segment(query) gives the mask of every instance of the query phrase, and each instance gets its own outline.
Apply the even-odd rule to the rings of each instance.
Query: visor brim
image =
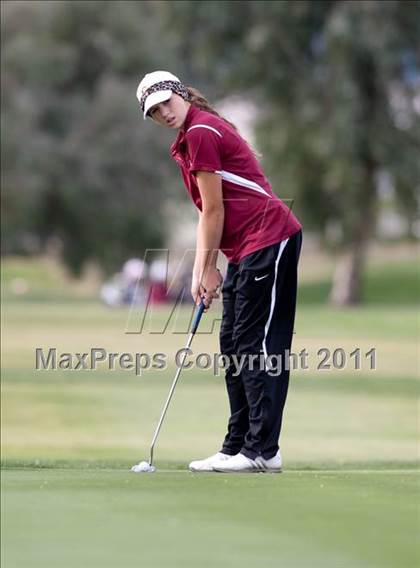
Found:
[[[162,102],[169,100],[172,95],[172,90],[161,90],[163,91],[158,91],[149,95],[146,99],[144,107],[144,111],[143,116],[145,120],[149,111],[153,106]]]

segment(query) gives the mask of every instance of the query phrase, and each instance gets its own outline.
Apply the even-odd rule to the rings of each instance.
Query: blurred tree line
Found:
[[[144,249],[162,246],[164,234],[163,204],[175,182],[176,169],[168,158],[169,133],[144,123],[135,96],[138,79],[145,71],[171,62],[156,41],[163,33],[155,4],[147,2],[64,1],[2,2],[2,181],[3,245],[5,253],[39,251],[58,242],[64,260],[73,273],[79,274],[86,260],[96,259],[107,273],[114,270],[130,255],[141,255]]]
[[[420,1],[381,1],[183,1],[60,1],[2,2],[2,174],[5,253],[41,250],[53,239],[60,240],[64,261],[77,274],[87,259],[97,259],[106,270],[112,270],[127,256],[165,243],[164,204],[169,195],[184,197],[175,165],[167,158],[171,134],[142,121],[134,94],[138,81],[145,72],[159,68],[171,70],[187,83],[197,86],[213,101],[235,93],[257,103],[257,141],[269,179],[280,197],[294,200],[293,208],[306,228],[317,233],[338,259],[330,298],[337,304],[360,302],[365,250],[374,232],[378,205],[377,176],[385,170],[392,178],[400,210],[413,226],[418,211],[420,82]]]

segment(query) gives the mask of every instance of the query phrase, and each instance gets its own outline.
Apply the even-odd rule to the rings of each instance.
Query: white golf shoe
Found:
[[[227,460],[233,456],[219,452],[205,459],[201,460],[192,461],[189,465],[190,471],[195,472],[205,472],[214,471],[213,466],[214,463],[223,463],[223,461]]]
[[[218,472],[231,473],[265,473],[280,473],[282,470],[282,461],[280,453],[279,451],[276,455],[269,459],[264,459],[263,457],[259,456],[253,460],[240,453],[227,459],[213,463],[213,469]]]

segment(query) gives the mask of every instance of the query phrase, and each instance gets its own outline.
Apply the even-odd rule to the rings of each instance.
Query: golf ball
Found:
[[[138,473],[142,473],[142,472],[146,473],[150,473],[155,471],[155,467],[151,465],[147,462],[143,461],[138,464],[135,464],[131,469],[132,472]]]

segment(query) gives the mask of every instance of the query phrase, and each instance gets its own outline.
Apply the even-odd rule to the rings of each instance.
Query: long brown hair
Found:
[[[226,122],[238,132],[238,128],[231,122],[226,119],[226,118],[222,116],[211,106],[209,102],[199,90],[191,86],[187,86],[187,90],[190,96],[190,101],[192,105],[197,107],[208,112],[217,116]]]
[[[190,96],[190,100],[191,104],[220,118],[232,127],[244,140],[248,145],[250,149],[254,155],[256,159],[260,158],[261,156],[252,146],[247,140],[242,137],[236,125],[231,122],[221,115],[211,106],[209,102],[199,90],[190,86],[186,86],[187,90]]]

